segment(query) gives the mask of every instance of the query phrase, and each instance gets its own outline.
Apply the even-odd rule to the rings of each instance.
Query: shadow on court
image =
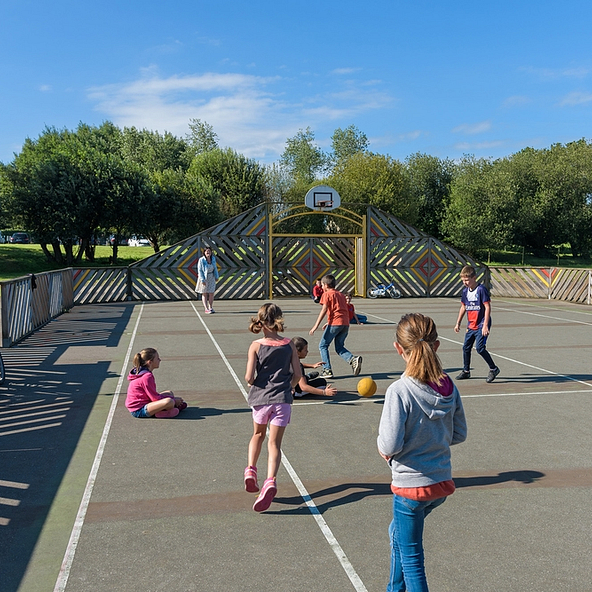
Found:
[[[99,359],[101,348],[115,348],[128,324],[132,306],[90,306],[77,308],[54,320],[16,346],[3,351],[7,377],[5,384],[0,389],[0,522],[0,586],[3,592],[14,592],[18,589],[51,506],[105,379],[117,377],[110,369],[110,353],[105,360]],[[86,353],[78,355],[71,348],[84,348]]]

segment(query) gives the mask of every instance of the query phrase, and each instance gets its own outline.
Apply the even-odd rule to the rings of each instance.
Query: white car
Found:
[[[139,236],[133,236],[129,239],[128,246],[133,246],[137,247],[142,246],[150,246],[150,242],[145,237]]]

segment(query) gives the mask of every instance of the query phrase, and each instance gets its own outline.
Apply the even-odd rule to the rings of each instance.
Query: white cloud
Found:
[[[452,129],[452,133],[460,133],[468,135],[473,135],[485,132],[491,129],[491,121],[484,121],[473,124],[464,123]]]
[[[181,137],[187,135],[189,119],[196,118],[208,122],[215,130],[222,146],[229,146],[247,156],[264,160],[274,160],[284,149],[286,140],[299,129],[349,118],[357,114],[383,107],[392,100],[389,96],[377,90],[375,82],[367,88],[345,82],[336,90],[336,85],[330,85],[331,92],[319,93],[315,85],[315,94],[301,96],[290,101],[285,100],[286,86],[295,82],[277,77],[263,77],[233,73],[222,74],[212,72],[194,75],[161,77],[155,67],[143,69],[140,78],[127,83],[113,84],[88,89],[88,97],[95,105],[95,109],[118,125],[170,132]],[[301,85],[300,92],[306,92],[307,87]]]
[[[456,150],[465,152],[469,151],[478,150],[484,150],[492,148],[497,148],[504,145],[504,142],[500,140],[496,141],[491,141],[487,142],[473,143],[463,142],[455,144],[454,147]]]
[[[524,68],[524,70],[535,75],[544,80],[554,80],[564,78],[576,78],[581,79],[587,77],[590,72],[590,68],[584,67],[570,67],[553,69],[553,68],[530,68]]]
[[[38,89],[42,92],[48,92],[52,90],[52,89],[51,85],[43,84]]]
[[[503,101],[502,106],[506,108],[518,107],[524,105],[531,103],[533,101],[529,97],[521,95],[515,95],[507,98]]]
[[[349,67],[351,68],[338,68],[331,71],[332,74],[341,75],[351,74],[356,72],[360,70],[359,68],[355,68]]]
[[[592,102],[592,93],[586,92],[572,92],[565,96],[560,102],[560,106],[572,106],[586,104]]]

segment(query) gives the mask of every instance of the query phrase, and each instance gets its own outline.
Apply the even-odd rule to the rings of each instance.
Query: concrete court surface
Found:
[[[461,367],[463,335],[452,331],[460,304],[454,299],[355,300],[356,310],[369,316],[370,325],[352,327],[346,345],[364,359],[361,377],[372,375],[379,389],[371,399],[360,399],[349,365],[331,353],[338,395],[333,400],[312,396],[296,402],[283,445],[285,463],[278,474],[278,495],[268,512],[257,514],[251,508],[255,496],[243,492],[242,477],[252,425],[243,392],[247,348],[255,336],[248,332],[249,319],[263,301],[216,301],[217,314],[204,316],[200,302],[134,303],[76,307],[10,350],[3,350],[9,380],[0,390],[0,588],[1,592],[90,591],[178,592],[201,591],[337,592],[385,590],[389,569],[388,525],[391,513],[390,472],[374,445],[384,392],[404,368],[392,345],[396,320],[407,311],[431,315],[438,324],[444,368],[454,376]],[[592,424],[589,411],[592,394],[592,308],[560,302],[493,298],[493,329],[488,346],[502,372],[493,384],[485,384],[486,364],[474,353],[472,379],[457,383],[464,400],[469,429],[468,441],[453,448],[453,469],[458,491],[426,521],[425,544],[428,579],[431,592],[583,592],[592,590]],[[171,388],[191,405],[176,420],[135,420],[124,407],[126,376],[134,353],[147,346],[157,347],[163,361],[155,376],[159,389]],[[307,336],[320,310],[310,299],[278,299],[286,317],[286,336],[300,335],[309,338],[311,362],[320,360],[317,347],[321,332]],[[265,473],[266,451],[258,464]]]

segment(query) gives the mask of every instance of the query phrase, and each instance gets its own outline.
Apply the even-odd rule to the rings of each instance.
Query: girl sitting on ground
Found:
[[[146,348],[134,356],[133,367],[128,376],[129,383],[125,405],[134,417],[141,418],[151,417],[164,418],[172,418],[178,415],[180,411],[186,408],[187,404],[179,397],[175,397],[172,391],[165,391],[161,393],[157,392],[153,371],[159,367],[161,360],[155,348]]]

